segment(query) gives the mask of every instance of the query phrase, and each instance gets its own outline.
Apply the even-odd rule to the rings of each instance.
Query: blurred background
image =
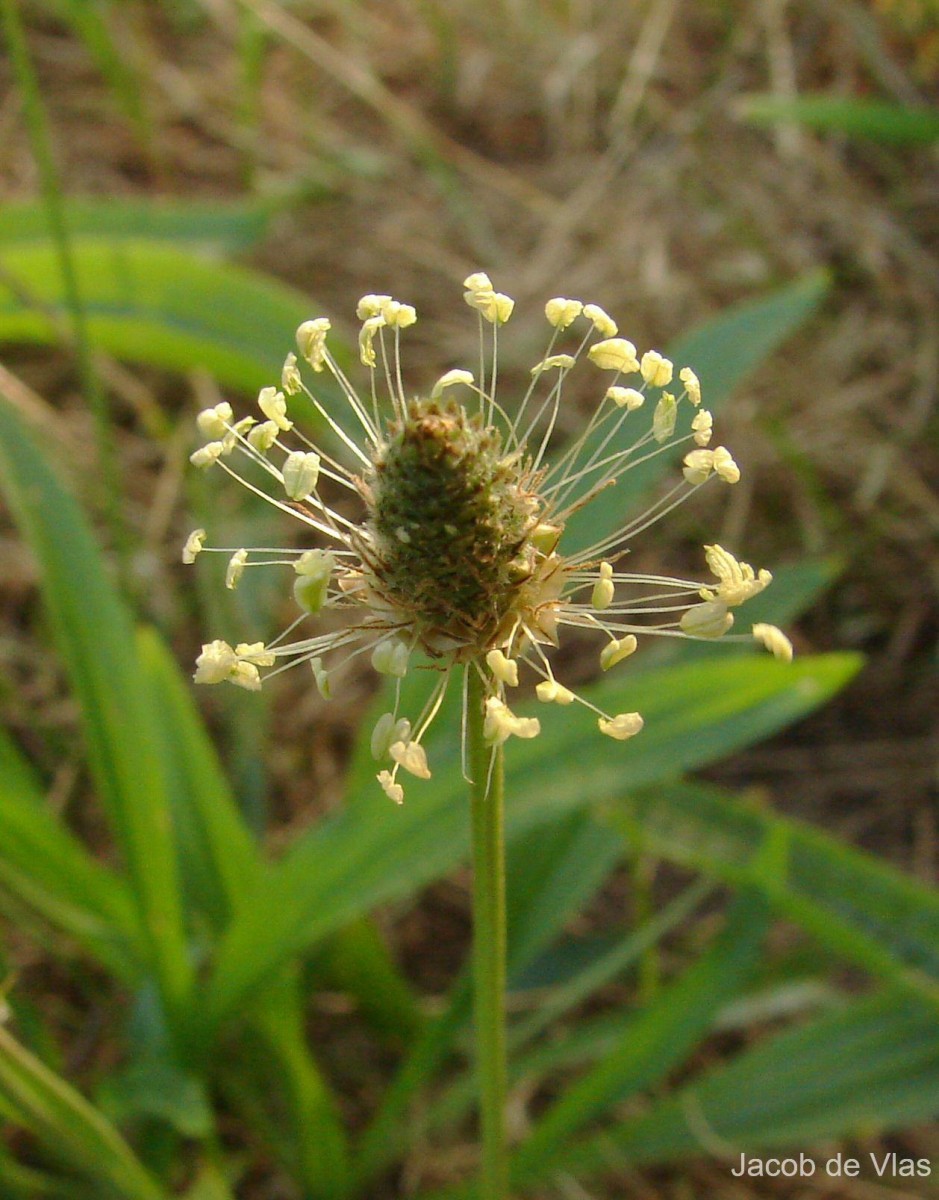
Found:
[[[715,423],[745,473],[739,487],[686,508],[656,528],[649,559],[670,570],[696,570],[702,539],[733,546],[754,565],[776,567],[810,558],[826,562],[835,581],[791,630],[797,652],[861,650],[866,665],[848,687],[817,714],[704,774],[735,789],[756,787],[781,812],[806,819],[925,882],[935,882],[939,839],[939,426],[935,402],[939,362],[939,117],[939,5],[933,0],[646,0],[601,5],[593,0],[384,0],[126,0],[22,2],[18,7],[45,114],[50,151],[46,164],[11,53],[0,62],[0,392],[33,426],[94,521],[137,604],[166,631],[184,664],[210,636],[236,636],[246,620],[273,631],[280,599],[262,581],[230,598],[203,577],[197,604],[178,560],[182,539],[207,516],[239,543],[277,544],[277,523],[216,482],[191,479],[192,417],[198,408],[238,394],[237,380],[147,340],[104,339],[84,366],[68,320],[31,326],[22,306],[51,304],[39,242],[51,233],[39,199],[59,192],[75,237],[104,235],[114,223],[234,262],[271,281],[271,308],[331,315],[339,338],[354,346],[356,299],[365,292],[389,293],[416,306],[421,320],[408,336],[409,383],[418,388],[474,354],[475,329],[461,298],[460,280],[480,268],[518,302],[513,337],[503,341],[500,377],[519,380],[541,351],[544,300],[562,294],[600,303],[639,347],[666,347],[725,310],[801,282],[817,298],[783,344],[739,385]],[[280,845],[339,802],[354,730],[373,695],[365,672],[329,706],[290,676],[272,696],[265,727],[244,696],[210,697],[209,712],[245,812]],[[76,708],[43,639],[34,560],[0,507],[0,714],[47,773],[63,806],[76,786]],[[393,927],[396,955],[414,980],[432,990],[446,983],[467,945],[465,878],[437,884]],[[13,938],[11,957],[68,1027],[77,1010],[52,958]],[[728,1181],[703,1176],[632,1180],[610,1196],[697,1195]],[[830,1195],[888,1198],[890,1187],[842,1182]],[[108,403],[108,434],[87,398],[89,369]],[[78,822],[92,842],[101,835],[94,808],[78,808]],[[272,365],[291,345],[291,324],[272,339]],[[245,373],[245,393],[277,379],[274,364],[267,379]],[[755,1181],[752,1194],[790,1194]]]

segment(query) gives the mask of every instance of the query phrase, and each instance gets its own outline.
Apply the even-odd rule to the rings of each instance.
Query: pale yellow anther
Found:
[[[707,600],[719,600],[731,607],[741,604],[764,590],[772,581],[772,575],[767,569],[761,569],[757,574],[749,564],[740,561],[718,544],[704,547],[708,567],[719,581],[718,586],[714,589],[705,588],[701,590],[702,597]]]
[[[473,374],[469,371],[461,369],[453,369],[441,376],[434,385],[431,392],[431,398],[436,399],[447,389],[456,385],[472,386],[475,382]]]
[[[190,533],[183,548],[182,555],[182,562],[187,565],[193,564],[197,555],[202,552],[206,535],[206,529],[199,528]]]
[[[406,643],[397,638],[391,638],[376,645],[371,656],[371,662],[374,669],[379,673],[402,679],[407,674],[407,670],[410,651]]]
[[[683,476],[689,484],[696,485],[704,483],[710,476],[713,469],[714,455],[713,451],[706,449],[700,449],[689,452],[684,458]]]
[[[194,682],[198,684],[215,684],[228,680],[238,661],[235,652],[229,644],[221,639],[202,645],[200,654],[196,660],[196,670],[193,676]]]
[[[612,719],[598,718],[598,727],[602,733],[616,740],[627,740],[637,734],[642,730],[644,723],[643,719],[638,712],[616,714]]]
[[[599,306],[591,303],[584,306],[583,315],[592,322],[595,329],[603,338],[614,338],[619,331],[615,321]]]
[[[612,386],[605,392],[605,398],[611,400],[617,407],[624,408],[628,411],[633,411],[641,407],[644,402],[644,395],[635,389],[618,386]]]
[[[548,301],[545,307],[545,314],[549,324],[558,329],[564,329],[570,326],[573,322],[583,311],[583,303],[578,300],[556,297]]]
[[[286,432],[293,428],[293,424],[286,416],[287,407],[284,393],[273,387],[265,387],[259,392],[257,404],[260,410],[265,417],[276,425],[278,430]]]
[[[640,365],[640,371],[646,383],[656,387],[665,387],[671,382],[673,371],[673,364],[656,351],[650,350],[643,354]]]
[[[752,636],[772,653],[776,659],[786,662],[791,662],[793,657],[793,646],[788,637],[777,627],[771,624],[757,623],[752,628]]]
[[[416,777],[423,779],[429,779],[431,775],[425,751],[419,743],[411,741],[398,741],[391,744],[389,752],[394,761],[405,770]]]
[[[534,376],[552,369],[569,370],[575,365],[575,361],[574,357],[568,354],[558,354],[547,357],[532,367],[530,373]]]
[[[243,574],[247,560],[248,554],[246,549],[240,549],[231,556],[226,570],[225,585],[227,589],[231,590],[235,589]]]
[[[326,336],[331,327],[331,321],[324,316],[301,323],[296,332],[297,346],[301,356],[317,372],[322,371],[325,365],[326,345]]]
[[[556,703],[563,706],[571,704],[576,698],[574,693],[553,679],[543,681],[536,686],[536,695],[539,700],[546,703]]]
[[[249,662],[259,667],[272,667],[276,661],[276,654],[267,648],[263,642],[255,643],[238,643],[235,648],[235,653],[239,660]]]
[[[700,383],[698,377],[692,369],[688,367],[684,367],[679,372],[679,379],[684,386],[691,404],[697,407],[701,402],[702,395]]]
[[[222,455],[224,448],[223,441],[214,441],[208,443],[191,454],[189,460],[191,464],[200,469],[205,469],[215,464]]]
[[[391,745],[396,742],[407,743],[410,737],[411,729],[410,723],[406,718],[396,719],[393,713],[385,712],[377,721],[371,737],[370,747],[373,758],[377,761],[381,761],[389,754]]]
[[[260,691],[262,684],[260,674],[257,667],[253,663],[245,661],[239,661],[233,669],[228,678],[228,682],[249,691]]]
[[[282,469],[283,483],[286,494],[292,499],[301,500],[310,494],[315,488],[318,480],[321,460],[319,455],[314,452],[295,451],[288,454]]]
[[[733,484],[740,480],[740,471],[731,454],[725,447],[719,446],[714,449],[713,468],[716,474],[726,483]]]
[[[225,437],[228,424],[232,421],[233,411],[229,402],[221,402],[213,407],[207,408],[199,412],[196,419],[197,427],[200,433],[204,438],[212,440],[220,440]]]
[[[623,338],[610,338],[593,344],[588,351],[588,359],[602,370],[612,370],[622,373],[631,373],[639,370],[639,365],[634,344]]]
[[[384,307],[392,301],[392,296],[381,294],[366,294],[359,300],[356,310],[358,320],[364,321],[379,315],[383,312]]]
[[[314,676],[315,684],[320,695],[325,701],[332,698],[331,683],[328,671],[324,667],[322,658],[314,657],[310,662],[311,669]]]
[[[595,610],[602,611],[609,607],[614,597],[615,591],[612,565],[606,561],[600,563],[599,576],[592,590],[591,603]]]
[[[416,309],[412,306],[392,299],[383,306],[382,315],[390,328],[404,329],[416,323],[417,319]]]
[[[500,745],[513,735],[525,739],[533,738],[540,733],[540,721],[536,718],[523,718],[515,716],[504,702],[497,697],[488,697],[485,703],[485,711],[483,738],[488,745]]]
[[[482,272],[478,272],[470,275],[463,281],[463,286],[467,292],[476,294],[483,293],[490,293],[494,290],[491,280],[488,275]]]
[[[633,654],[637,648],[637,639],[635,635],[629,634],[620,639],[613,639],[601,650],[600,657],[601,670],[606,671]]]
[[[302,388],[302,380],[297,364],[297,355],[290,351],[286,357],[282,368],[281,379],[281,387],[286,395],[291,396],[298,395]]]
[[[259,453],[264,454],[273,446],[277,438],[279,431],[278,425],[273,421],[266,421],[254,426],[247,435],[248,443]]]
[[[683,614],[679,622],[681,630],[691,637],[713,639],[719,638],[729,630],[733,624],[734,619],[724,603],[712,600],[692,607]]]
[[[336,563],[335,556],[329,551],[314,549],[304,553],[294,564],[294,569],[297,575],[293,588],[294,599],[300,608],[311,614],[318,613],[326,603],[328,596],[328,590]]]
[[[376,355],[374,347],[374,340],[379,331],[387,324],[381,314],[367,318],[364,322],[359,334],[359,353],[361,364],[372,369],[376,366]]]
[[[713,422],[712,414],[709,410],[700,409],[695,415],[692,421],[692,427],[695,443],[700,447],[706,447],[711,439]]]
[[[494,293],[478,293],[470,303],[470,306],[477,309],[486,321],[495,325],[505,324],[512,314],[515,302],[508,295],[492,292]]]
[[[518,686],[518,666],[517,662],[509,658],[499,649],[493,649],[486,654],[486,661],[495,679],[502,683],[513,687]]]
[[[386,796],[396,804],[402,804],[404,799],[404,791],[402,786],[394,781],[392,773],[386,770],[382,770],[376,777],[382,788]]]
[[[675,396],[668,392],[663,392],[657,404],[653,414],[653,438],[660,444],[670,439],[674,433],[677,417],[677,402]]]

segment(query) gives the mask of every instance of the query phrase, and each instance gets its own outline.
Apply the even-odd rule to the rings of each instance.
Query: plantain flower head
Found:
[[[539,719],[514,713],[505,699],[525,671],[542,704],[584,704],[596,713],[598,731],[619,742],[635,737],[644,726],[640,713],[604,713],[556,679],[551,659],[566,627],[593,632],[599,637],[598,666],[606,672],[631,657],[646,635],[711,640],[729,635],[736,608],[770,584],[770,572],[754,569],[717,544],[703,547],[710,580],[681,579],[622,570],[632,539],[703,486],[734,485],[741,473],[726,447],[709,448],[713,418],[701,405],[701,384],[693,371],[618,336],[616,323],[597,305],[558,296],[544,307],[549,330],[545,353],[532,368],[525,393],[512,398],[496,385],[498,332],[511,318],[515,304],[480,271],[464,280],[464,300],[477,314],[482,352],[476,373],[463,364],[447,371],[425,395],[407,389],[401,351],[402,333],[417,321],[416,309],[385,294],[360,299],[359,360],[368,382],[358,391],[331,353],[329,319],[313,317],[296,331],[297,352],[287,353],[279,387],[265,387],[258,397],[259,415],[236,420],[227,402],[199,414],[196,422],[205,442],[190,458],[196,467],[222,469],[302,524],[301,547],[288,550],[210,547],[202,528],[190,535],[182,555],[187,563],[205,551],[228,554],[227,585],[235,588],[246,570],[264,566],[288,571],[298,615],[287,631],[269,643],[206,643],[197,661],[196,683],[229,682],[253,691],[288,666],[306,663],[324,699],[351,659],[367,654],[374,670],[396,682],[395,708],[381,717],[370,739],[381,788],[395,803],[404,800],[403,776],[427,779],[432,771],[422,742],[456,673],[474,673],[484,682],[484,738],[491,747],[540,734]],[[669,493],[586,548],[566,548],[564,531],[571,517],[640,461],[690,443]],[[554,458],[548,453],[571,373],[577,370],[591,383],[597,400],[577,437]],[[437,680],[422,713],[400,714],[401,681],[417,666],[435,668]],[[781,659],[792,658],[790,641],[775,627],[758,623],[750,636]],[[311,407],[329,436],[316,445],[302,433],[302,409]],[[319,385],[328,373],[344,400],[343,415]],[[676,435],[679,411],[694,409],[689,434]],[[260,489],[239,467],[246,459],[268,485]],[[328,628],[316,629],[332,612],[337,617]],[[302,363],[318,378],[307,384]]]

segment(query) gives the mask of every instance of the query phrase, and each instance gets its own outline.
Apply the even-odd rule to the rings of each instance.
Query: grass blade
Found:
[[[74,1089],[21,1046],[6,1029],[0,1026],[0,1093],[16,1114],[16,1120],[37,1137],[51,1153],[96,1182],[119,1200],[167,1200],[164,1191],[142,1166],[113,1126]]]
[[[62,207],[65,228],[73,239],[95,238],[119,240],[167,241],[179,246],[189,244],[228,253],[249,249],[263,237],[274,211],[274,204],[262,201],[224,202],[177,201],[111,197],[104,201],[90,197],[67,199]],[[47,243],[50,237],[50,225],[47,210],[32,200],[0,204],[0,247],[28,243]]]
[[[311,304],[303,294],[251,270],[206,259],[189,250],[147,240],[76,237],[71,246],[91,344],[120,358],[179,371],[200,367],[212,372],[223,385],[239,392],[254,392],[278,379],[296,326],[311,315]],[[44,243],[5,246],[0,261],[5,275],[0,285],[0,341],[55,344],[61,340],[55,322],[65,314],[62,277],[53,249]]]
[[[80,707],[91,769],[132,883],[150,965],[156,976],[172,1024],[179,1021],[189,996],[192,974],[184,929],[168,803],[160,761],[158,735],[134,650],[130,617],[112,587],[96,545],[73,499],[62,489],[32,441],[8,407],[0,403],[0,482],[17,523],[40,565],[45,603],[59,649]]]
[[[700,1076],[641,1118],[582,1142],[565,1155],[565,1167],[580,1172],[607,1168],[616,1163],[644,1164],[671,1161],[701,1152],[737,1158],[742,1150],[754,1153],[791,1147],[802,1149],[826,1140],[863,1133],[868,1139],[911,1122],[930,1120],[939,1110],[939,1050],[933,1009],[890,992],[848,1005],[809,1024],[764,1041],[726,1065]],[[866,1155],[865,1175],[873,1173]]]
[[[96,861],[45,804],[44,797],[28,767],[5,732],[0,727],[0,883],[45,920],[77,939],[127,983],[138,980],[143,961],[140,929],[132,897],[123,879]]]
[[[770,95],[753,95],[741,98],[738,114],[754,125],[769,126],[781,123],[797,123],[820,133],[841,133],[852,138],[868,140],[895,146],[928,145],[939,140],[939,111],[933,108],[914,108],[883,101],[831,95],[815,94],[789,98]]]
[[[708,951],[645,1010],[627,1022],[618,1043],[599,1065],[570,1087],[536,1125],[515,1158],[513,1177],[521,1183],[542,1171],[573,1133],[608,1107],[661,1081],[671,1068],[682,1062],[710,1027],[718,1009],[736,996],[758,962],[761,945],[768,926],[768,907],[759,893],[744,891],[735,902],[722,933]]]
[[[838,954],[897,985],[939,1005],[939,892],[807,825],[744,802],[718,788],[698,783],[672,783],[615,800],[605,815],[614,828],[627,836],[638,833],[644,843],[666,859],[708,872],[733,885],[745,885],[760,888],[774,906]]]

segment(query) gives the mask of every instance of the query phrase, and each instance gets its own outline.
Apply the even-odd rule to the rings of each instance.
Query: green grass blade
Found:
[[[708,872],[729,883],[759,887],[778,910],[805,928],[834,952],[882,977],[887,981],[939,1004],[939,892],[803,823],[745,803],[716,787],[691,782],[670,784],[615,800],[607,811],[607,820],[622,834],[639,833],[643,843],[667,859]]]
[[[192,245],[228,253],[249,249],[263,237],[274,211],[274,204],[262,201],[212,202],[161,200],[109,197],[106,201],[90,197],[67,199],[62,208],[66,228],[73,239],[94,238],[154,242],[167,241],[179,246]],[[43,206],[31,200],[0,204],[0,248],[27,243],[46,244],[51,235],[48,213]]]
[[[858,669],[858,659],[849,655],[831,655],[787,665],[770,660],[733,659],[721,664],[693,664],[660,671],[623,671],[621,678],[585,692],[608,711],[637,708],[646,715],[646,730],[625,749],[601,746],[592,713],[578,710],[557,716],[540,709],[546,735],[535,742],[518,742],[509,756],[510,838],[633,786],[637,787],[707,763],[778,730],[824,701]],[[436,780],[410,789],[407,803],[399,808],[384,803],[376,787],[346,811],[301,837],[251,894],[226,935],[204,995],[205,1037],[209,1038],[268,974],[291,956],[380,903],[408,894],[454,867],[467,853],[468,834],[456,736],[432,756]],[[588,760],[581,753],[586,742],[593,746]]]
[[[716,413],[748,375],[767,359],[816,311],[828,289],[828,278],[822,273],[813,273],[759,299],[736,305],[690,332],[667,349],[677,369],[690,365],[701,381],[705,407]],[[642,499],[668,471],[678,472],[681,454],[663,453],[642,463],[626,473],[614,487],[607,488],[568,521],[564,541],[567,547],[594,543],[600,537],[619,528],[631,511],[640,511]],[[676,429],[676,438],[690,432],[690,414],[685,412]]]
[[[819,94],[788,98],[770,95],[751,95],[740,99],[739,114],[753,125],[769,126],[781,123],[797,123],[820,133],[840,133],[852,138],[868,140],[895,146],[928,145],[939,140],[939,111],[934,108],[914,108],[883,101]]]
[[[308,1048],[303,1008],[296,980],[288,974],[265,995],[261,1007],[251,1022],[275,1065],[278,1079],[286,1094],[293,1128],[291,1141],[296,1158],[294,1166],[308,1200],[332,1200],[343,1193],[349,1172],[349,1152],[338,1102],[321,1073]]]
[[[7,1200],[87,1200],[87,1189],[83,1184],[59,1178],[20,1164],[13,1159],[7,1152],[0,1150],[0,1194]]]
[[[132,897],[124,880],[95,860],[46,805],[37,781],[5,731],[0,727],[0,884],[52,925],[74,937],[127,983],[138,980],[143,960],[141,934]]]
[[[190,994],[192,971],[185,936],[168,801],[161,766],[158,735],[134,647],[131,619],[110,583],[100,553],[74,500],[59,484],[30,437],[8,407],[0,403],[0,483],[16,521],[41,569],[43,597],[59,650],[79,702],[91,769],[130,877],[150,962],[172,1021],[178,1020]]]
[[[71,246],[89,333],[93,345],[120,358],[179,371],[200,367],[212,372],[222,384],[240,392],[252,392],[277,381],[296,327],[314,311],[309,300],[297,291],[246,268],[211,261],[191,251],[159,242],[76,237]],[[0,259],[5,278],[0,283],[0,341],[56,344],[60,338],[48,315],[65,316],[62,277],[53,249],[41,243],[4,246]],[[21,291],[9,287],[8,278],[16,279]]]
[[[4,1027],[0,1026],[0,1093],[15,1112],[17,1122],[34,1134],[49,1152],[86,1176],[119,1200],[167,1200],[164,1191],[142,1166],[113,1126],[73,1088],[22,1047]]]
[[[933,1009],[887,992],[846,1006],[813,1022],[764,1041],[731,1062],[696,1078],[645,1116],[581,1142],[564,1155],[564,1168],[583,1173],[620,1163],[643,1164],[667,1162],[720,1148],[732,1159],[739,1160],[739,1154],[793,1148],[798,1151],[835,1138],[860,1134],[868,1140],[909,1123],[929,1120],[939,1112],[939,1046]],[[875,1175],[865,1154],[865,1179]]]
[[[560,1146],[585,1124],[612,1105],[661,1081],[670,1069],[682,1062],[711,1026],[717,1010],[738,994],[757,964],[768,923],[768,906],[758,893],[745,890],[736,901],[721,934],[710,949],[646,1009],[626,1022],[617,1044],[603,1061],[570,1087],[536,1123],[516,1157],[512,1176],[521,1183],[543,1170],[546,1163],[557,1158]]]

